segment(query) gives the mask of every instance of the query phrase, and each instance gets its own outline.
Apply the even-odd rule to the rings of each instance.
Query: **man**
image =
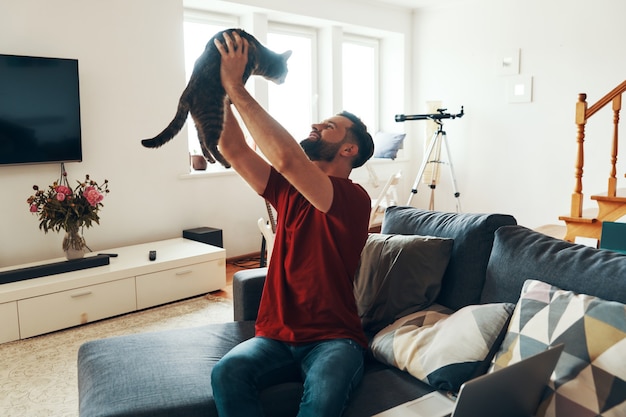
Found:
[[[370,200],[365,190],[348,179],[352,168],[363,165],[373,154],[373,141],[362,122],[350,113],[344,112],[313,126],[309,137],[300,144],[251,97],[242,83],[242,76],[247,60],[247,42],[234,33],[231,37],[226,34],[224,44],[215,41],[222,57],[221,80],[230,101],[236,107],[249,131],[270,164],[249,147],[229,105],[225,112],[225,124],[219,148],[232,166],[254,190],[268,200],[277,210],[278,225],[274,247],[256,323],[256,337],[238,345],[215,366],[212,375],[213,392],[220,417],[263,416],[258,393],[264,387],[281,382],[295,374],[303,377],[304,387],[299,416],[333,417],[342,415],[351,392],[363,376],[363,352],[367,345],[353,295],[353,279],[367,235]]]

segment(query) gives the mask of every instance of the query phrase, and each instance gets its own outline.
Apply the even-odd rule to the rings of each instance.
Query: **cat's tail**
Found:
[[[150,139],[143,139],[141,142],[144,147],[151,148],[157,148],[169,141],[182,129],[186,121],[189,110],[189,106],[186,100],[182,99],[179,102],[176,114],[168,126],[160,133],[156,136]]]

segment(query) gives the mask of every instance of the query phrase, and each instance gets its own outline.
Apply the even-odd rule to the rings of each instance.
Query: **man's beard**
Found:
[[[325,142],[320,139],[318,140],[313,140],[308,138],[301,141],[300,144],[304,151],[311,161],[320,161],[331,162],[336,156],[340,148],[344,144],[341,142],[332,144]]]

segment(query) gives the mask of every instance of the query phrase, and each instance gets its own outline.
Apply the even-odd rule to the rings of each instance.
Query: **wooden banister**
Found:
[[[586,111],[585,118],[588,119],[599,110],[605,106],[614,99],[621,94],[626,91],[626,80],[623,82],[599,100]]]
[[[613,111],[613,126],[614,124],[611,152],[611,167],[608,184],[608,196],[616,196],[617,190],[616,168],[618,151],[618,129],[620,117],[621,101],[621,94],[615,97],[612,101],[613,105],[612,107]]]
[[[590,107],[587,106],[586,95],[583,93],[579,94],[576,109],[575,121],[577,126],[577,152],[575,168],[575,184],[574,191],[572,195],[570,214],[571,217],[582,217],[583,207],[583,191],[582,180],[584,168],[584,152],[585,126],[590,117],[609,103],[613,103],[612,108],[614,114],[613,121],[614,125],[610,160],[611,166],[608,183],[608,196],[615,196],[617,180],[616,175],[616,166],[618,151],[618,128],[620,116],[622,94],[626,91],[626,80],[625,80]]]

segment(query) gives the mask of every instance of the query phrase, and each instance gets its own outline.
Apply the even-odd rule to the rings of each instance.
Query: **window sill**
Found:
[[[404,163],[405,162],[409,162],[408,158],[404,156],[399,156],[395,159],[385,158],[381,158],[373,157],[369,159],[367,163],[375,165],[393,164],[396,163],[400,162]]]
[[[219,167],[214,169],[209,169],[202,171],[195,171],[193,170],[187,173],[179,175],[179,179],[194,179],[213,178],[221,176],[229,176],[237,174],[232,168],[228,169],[223,168]]]

